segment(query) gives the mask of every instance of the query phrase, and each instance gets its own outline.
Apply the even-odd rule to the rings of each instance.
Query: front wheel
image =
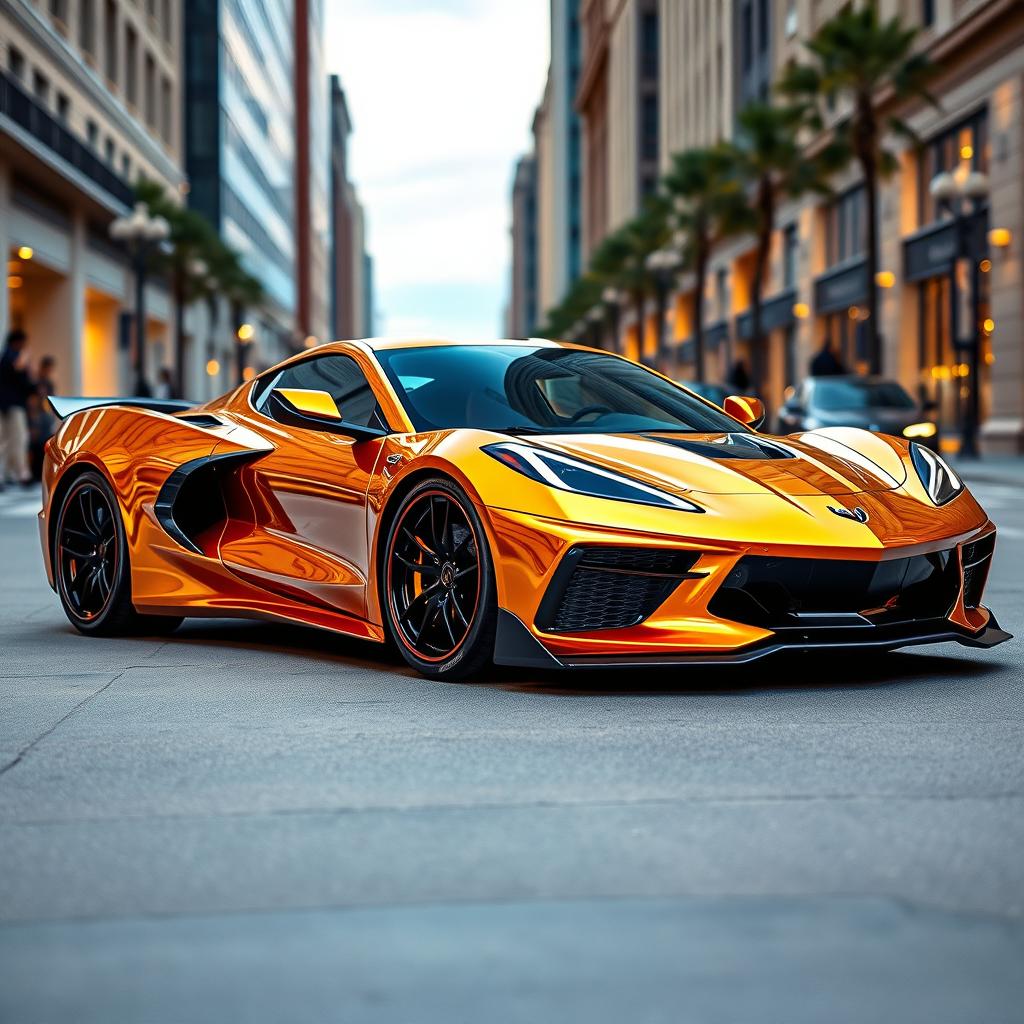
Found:
[[[54,568],[58,595],[68,619],[81,633],[104,636],[147,633],[162,636],[180,625],[181,618],[140,615],[131,602],[131,576],[126,537],[117,502],[106,479],[98,472],[90,470],[78,477],[66,493],[59,509],[54,542]]]
[[[492,562],[484,528],[471,501],[453,481],[441,477],[424,481],[405,496],[391,524],[385,546],[383,606],[389,632],[407,662],[427,677],[448,680],[464,679],[480,671],[493,657],[497,605]]]

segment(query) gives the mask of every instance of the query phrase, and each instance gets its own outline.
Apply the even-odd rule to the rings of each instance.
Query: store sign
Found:
[[[947,220],[926,227],[904,241],[904,280],[911,282],[948,274],[953,261],[957,258],[958,245],[956,225],[951,221]],[[987,256],[988,247],[987,240],[988,218],[986,209],[968,219],[967,228],[967,254],[976,261]]]
[[[766,332],[789,326],[795,319],[793,308],[796,301],[796,292],[792,288],[776,295],[762,303],[762,330]],[[753,325],[753,318],[752,311],[748,310],[740,314],[736,319],[736,332],[738,337],[747,341],[752,335]]]
[[[816,279],[814,286],[815,312],[820,315],[836,312],[866,303],[868,299],[868,281],[866,261],[862,258],[855,263],[830,271]]]

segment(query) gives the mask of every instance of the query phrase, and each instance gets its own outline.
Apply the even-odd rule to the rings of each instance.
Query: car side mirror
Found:
[[[723,407],[725,412],[745,425],[756,430],[765,422],[766,414],[764,404],[760,399],[752,396],[728,396],[725,400]]]
[[[385,436],[387,432],[375,428],[346,422],[333,397],[326,391],[288,388],[274,388],[270,396],[273,415],[278,422],[307,429],[329,432],[353,438],[358,441]]]

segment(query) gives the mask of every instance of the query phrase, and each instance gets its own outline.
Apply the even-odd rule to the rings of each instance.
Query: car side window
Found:
[[[285,368],[259,395],[256,406],[264,415],[273,416],[267,399],[274,388],[289,388],[324,391],[331,395],[340,411],[344,421],[357,425],[387,428],[387,424],[366,376],[353,359],[343,355],[325,355],[293,364]]]

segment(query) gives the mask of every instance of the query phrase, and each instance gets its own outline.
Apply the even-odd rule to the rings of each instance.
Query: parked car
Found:
[[[834,426],[849,426],[913,440],[934,450],[938,449],[938,431],[934,416],[934,405],[921,406],[897,381],[856,375],[807,378],[781,408],[778,417],[778,433],[783,434]]]

